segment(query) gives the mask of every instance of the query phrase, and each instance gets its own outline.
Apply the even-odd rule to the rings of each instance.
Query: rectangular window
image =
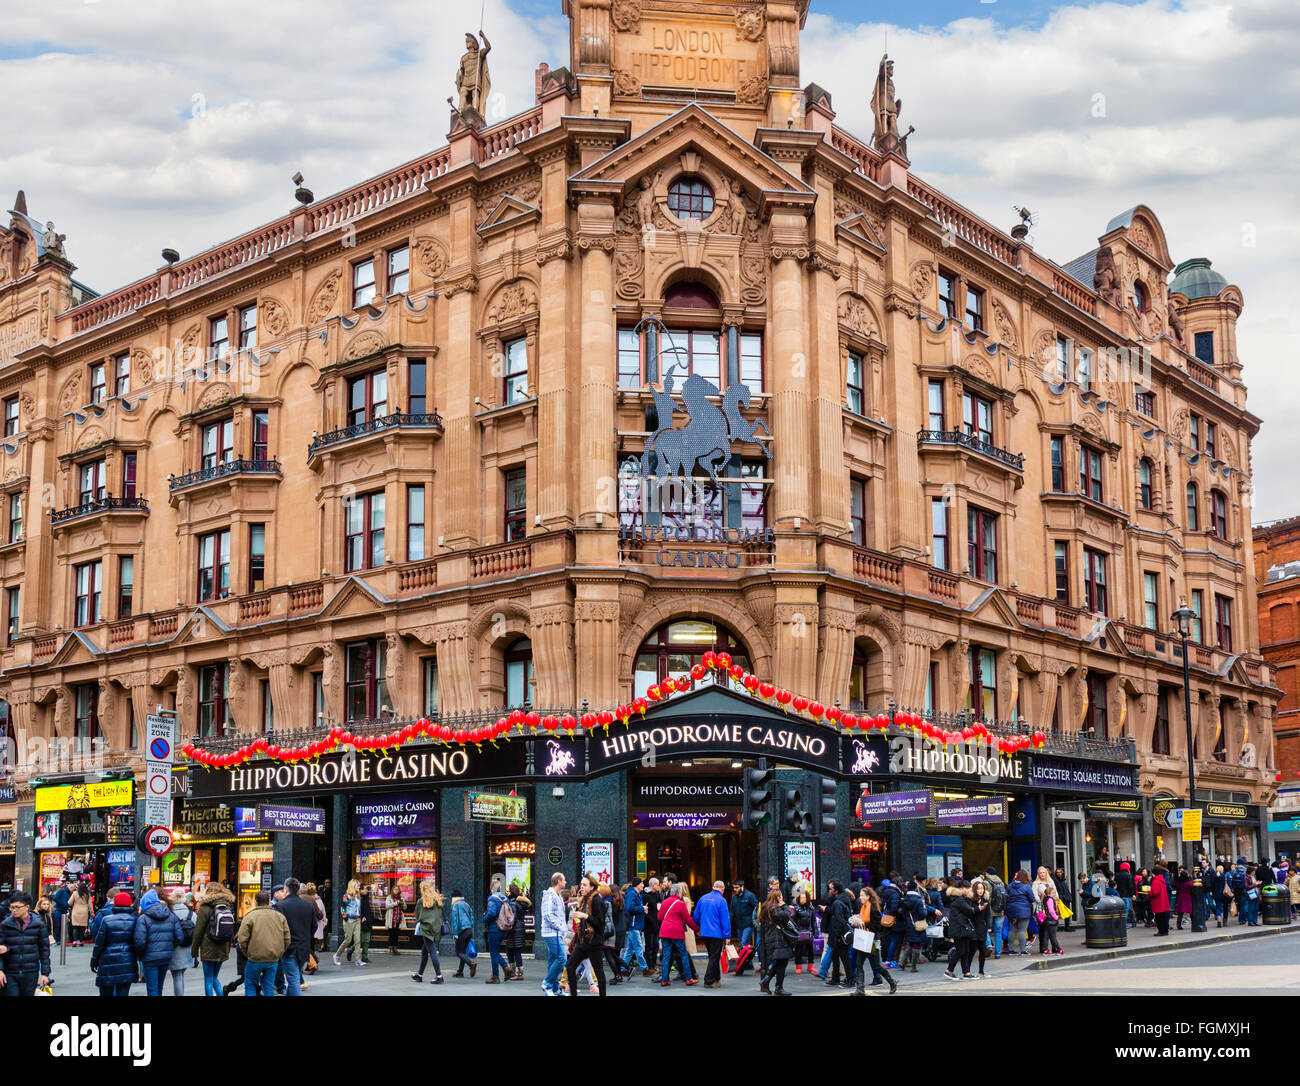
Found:
[[[767,500],[770,490],[762,482],[741,482],[741,529],[760,533],[767,525]],[[763,478],[766,469],[764,461],[745,460],[740,463],[740,476],[742,480],[757,480]]]
[[[427,370],[426,363],[422,361],[413,361],[408,364],[408,413],[412,415],[427,415]]]
[[[1076,370],[1077,383],[1082,391],[1091,391],[1094,374],[1094,357],[1093,352],[1085,348],[1079,347],[1076,352],[1077,357]]]
[[[932,718],[937,709],[936,700],[938,677],[938,662],[931,661],[927,673],[924,710],[926,716]]]
[[[122,463],[122,485],[121,496],[126,500],[130,501],[135,499],[137,495],[137,453],[133,451],[123,452]]]
[[[79,627],[98,623],[101,619],[102,562],[98,561],[77,565],[74,570],[75,584],[74,625]]]
[[[241,307],[238,311],[239,339],[239,350],[245,350],[254,349],[257,345],[257,325],[258,313],[256,304]]]
[[[927,397],[928,429],[934,432],[945,432],[944,385],[941,380],[929,380],[927,386]]]
[[[225,598],[229,593],[230,529],[225,529],[220,531],[200,535],[198,539],[199,561],[197,588],[199,601]]]
[[[6,602],[7,624],[6,644],[11,646],[18,632],[20,619],[20,588],[16,587],[6,588]]]
[[[1084,550],[1085,576],[1085,604],[1090,611],[1104,615],[1107,613],[1106,570],[1106,555],[1085,546]]]
[[[130,392],[130,355],[122,355],[115,359],[114,386],[114,395],[120,397]]]
[[[1083,444],[1080,449],[1080,490],[1083,495],[1099,502],[1103,501],[1102,474],[1102,453]]]
[[[1196,358],[1205,364],[1213,366],[1215,362],[1213,332],[1197,332],[1194,336],[1194,353]]]
[[[227,318],[225,315],[209,319],[209,361],[219,361],[225,358],[229,352],[229,335]]]
[[[103,404],[107,399],[105,365],[102,363],[96,363],[89,366],[90,378],[90,404]]]
[[[404,245],[388,251],[387,256],[387,291],[388,295],[406,293],[409,289],[409,247]]]
[[[1069,373],[1069,360],[1071,340],[1065,336],[1058,334],[1056,338],[1056,372],[1057,379],[1056,384],[1063,385],[1067,381]]]
[[[761,334],[753,333],[744,333],[739,336],[740,360],[740,381],[754,393],[764,393],[764,381],[765,373],[763,345],[763,338]]]
[[[1158,579],[1157,572],[1143,571],[1143,580],[1144,626],[1155,631],[1159,628]]]
[[[357,262],[352,267],[352,308],[355,309],[372,301],[375,295],[375,272],[373,259]]]
[[[227,726],[227,667],[224,663],[199,667],[198,720],[198,734],[203,737],[217,737],[225,734]]]
[[[1084,730],[1092,732],[1094,738],[1103,739],[1108,737],[1107,698],[1108,677],[1092,670],[1087,677],[1088,705],[1084,722]]]
[[[1167,755],[1171,753],[1170,736],[1170,726],[1168,706],[1168,691],[1163,687],[1158,689],[1156,697],[1156,710],[1152,741],[1152,754]]]
[[[525,640],[514,642],[505,653],[505,667],[507,704],[514,707],[531,704],[533,696],[533,663],[530,643]]]
[[[935,569],[950,570],[950,539],[949,506],[948,500],[943,498],[931,498],[932,561]]]
[[[1216,641],[1219,649],[1226,653],[1231,653],[1233,649],[1232,642],[1232,602],[1230,597],[1215,594],[1215,605]]]
[[[313,718],[317,726],[324,725],[327,721],[326,705],[323,690],[323,676],[321,672],[313,672],[312,677],[313,707]]]
[[[134,556],[120,556],[118,584],[119,591],[118,608],[118,619],[127,619],[133,617],[134,575]]]
[[[517,338],[503,345],[504,359],[504,403],[507,405],[521,402],[528,398],[528,371],[527,344],[525,338]]]
[[[74,686],[74,736],[80,750],[82,744],[90,743],[99,736],[98,707],[98,683],[81,683]]]
[[[971,506],[968,510],[968,571],[971,576],[992,583],[997,583],[996,531],[998,518],[995,514]]]
[[[205,470],[213,468],[220,464],[228,464],[233,458],[233,418],[228,418],[203,426],[201,433],[202,451],[201,468]]]
[[[389,697],[386,680],[386,660],[387,644],[385,640],[378,639],[371,641],[356,642],[346,645],[345,712],[347,721],[374,719],[393,710]]]
[[[1205,445],[1204,450],[1212,459],[1217,457],[1217,423],[1213,422],[1207,421],[1205,425]]]
[[[1198,490],[1195,483],[1188,483],[1186,489],[1186,526],[1189,531],[1199,531],[1199,503]]]
[[[1227,540],[1227,505],[1225,495],[1220,490],[1211,490],[1211,526],[1215,535],[1221,539]]]
[[[522,539],[527,536],[526,513],[526,469],[514,469],[504,473],[504,534],[507,541]]]
[[[618,332],[617,347],[618,387],[625,389],[638,389],[642,386],[641,337],[631,328],[620,328]]]
[[[248,587],[248,592],[259,592],[266,587],[265,571],[266,536],[264,523],[252,523],[249,528]]]
[[[853,543],[860,547],[866,547],[866,481],[856,477],[850,477],[850,503],[852,539]]]
[[[660,344],[660,377],[667,378],[670,368],[679,391],[688,375],[695,374],[704,377],[719,388],[723,388],[721,361],[721,335],[716,332],[676,328],[668,329],[661,333]]]
[[[1193,449],[1201,450],[1201,417],[1195,413],[1189,414],[1189,435]]]
[[[1144,390],[1138,390],[1135,394],[1135,408],[1139,413],[1152,418],[1155,416],[1155,398],[1154,393]]]
[[[863,356],[856,352],[848,351],[846,387],[846,401],[848,409],[852,412],[859,415],[864,414]]]
[[[105,480],[106,464],[105,460],[101,459],[80,465],[79,474],[80,481],[79,494],[79,504],[84,505],[88,503],[102,499],[105,495]]]
[[[351,498],[345,501],[345,572],[379,567],[384,561],[385,509],[385,494],[382,490]]]
[[[17,435],[19,427],[19,412],[20,404],[18,395],[4,399],[4,437]]]
[[[971,708],[977,719],[988,721],[996,720],[997,715],[997,697],[995,671],[996,660],[994,651],[982,648],[972,647],[970,651],[970,698]]]
[[[422,706],[422,712],[427,716],[432,716],[438,712],[438,670],[436,657],[430,657],[422,659],[422,687],[423,691]]]
[[[9,499],[8,543],[20,542],[23,537],[23,493],[11,493]]]
[[[268,734],[274,730],[274,709],[269,680],[261,680],[260,685],[261,709],[261,721],[263,734]]]
[[[1065,470],[1064,461],[1064,438],[1060,436],[1051,436],[1050,441],[1051,479],[1051,488],[1053,492],[1064,492],[1065,488],[1064,477]]]
[[[1069,544],[1065,541],[1054,541],[1055,601],[1069,606],[1070,602],[1069,581]]]
[[[422,560],[425,556],[425,489],[423,485],[407,485],[407,561]]]
[[[969,392],[963,392],[963,423],[967,435],[991,445],[993,441],[992,421],[993,407],[992,402]]]
[[[967,286],[966,293],[965,325],[973,331],[982,331],[984,327],[984,292],[979,289]]]
[[[255,411],[252,416],[253,425],[251,450],[252,458],[255,462],[265,464],[269,459],[269,413],[265,411]]]
[[[940,268],[938,275],[938,283],[939,305],[941,315],[947,318],[956,318],[956,276],[952,273]]]
[[[1191,640],[1198,644],[1204,644],[1203,628],[1204,592],[1200,589],[1196,589],[1191,592],[1190,608],[1193,612],[1194,616],[1192,623]]]
[[[347,425],[352,426],[386,416],[388,412],[387,387],[387,370],[381,369],[349,379],[348,384],[348,404]]]

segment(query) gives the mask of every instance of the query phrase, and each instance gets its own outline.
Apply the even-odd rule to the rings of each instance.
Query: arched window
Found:
[[[1199,513],[1198,508],[1199,502],[1198,489],[1196,483],[1188,482],[1186,489],[1186,530],[1191,531],[1199,531]]]
[[[668,208],[679,219],[704,220],[714,211],[714,201],[713,190],[703,178],[696,175],[681,175],[670,183],[668,191]]]
[[[1147,310],[1149,302],[1149,296],[1148,291],[1144,284],[1139,280],[1135,279],[1133,286],[1133,294],[1132,298],[1133,306],[1136,312],[1141,313]]]
[[[514,708],[533,703],[533,665],[531,643],[528,638],[519,638],[508,645],[503,655],[506,687],[506,703],[509,707]]]
[[[657,629],[643,642],[636,655],[634,667],[634,696],[643,696],[649,687],[669,677],[687,674],[694,665],[701,662],[705,651],[728,652],[735,663],[749,671],[751,665],[746,648],[729,630],[706,620],[684,619],[665,624]]]
[[[1226,498],[1222,491],[1215,489],[1211,491],[1211,528],[1215,535],[1222,539],[1227,539],[1227,503]]]
[[[1143,457],[1139,462],[1138,471],[1140,490],[1140,502],[1143,509],[1153,509],[1151,461]]]
[[[664,298],[665,307],[697,309],[715,311],[721,308],[715,293],[705,285],[697,282],[686,281],[674,284],[666,290]]]

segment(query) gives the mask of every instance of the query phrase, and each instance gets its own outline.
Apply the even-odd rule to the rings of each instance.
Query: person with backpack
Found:
[[[281,960],[289,949],[292,939],[288,923],[280,911],[271,907],[271,894],[266,891],[258,891],[255,896],[255,906],[242,920],[235,940],[247,959],[244,976],[245,996],[273,997],[275,975]]]
[[[1004,914],[1010,922],[1011,936],[1007,945],[1008,953],[1014,946],[1021,956],[1029,956],[1029,924],[1035,904],[1034,894],[1028,873],[1022,869],[1017,871],[1007,889],[1008,896]]]
[[[205,996],[220,996],[224,994],[219,978],[221,967],[228,958],[238,927],[233,909],[235,897],[221,882],[209,882],[200,898],[190,948],[191,958],[202,965],[204,981]]]
[[[167,900],[161,897],[157,890],[152,889],[142,897],[140,914],[136,919],[134,936],[135,950],[140,963],[146,986],[146,994],[150,997],[162,997],[162,981],[169,969],[175,948],[183,943],[183,934],[179,920],[173,913]]]
[[[134,936],[136,920],[133,896],[123,890],[112,897],[109,914],[100,921],[94,941],[90,964],[100,995],[108,997],[129,997],[131,984],[137,980],[139,973]]]
[[[994,960],[999,959],[1002,953],[1003,937],[1003,922],[1007,901],[1007,888],[994,866],[988,866],[979,880],[984,883],[988,902],[990,933]]]
[[[1267,883],[1261,880],[1267,879],[1270,884],[1272,879],[1261,872],[1260,868],[1255,865],[1247,865],[1243,880],[1243,891],[1240,908],[1245,917],[1245,923],[1249,926],[1257,926],[1259,922],[1260,888]]]
[[[508,978],[511,974],[510,967],[500,952],[500,947],[505,935],[513,927],[515,916],[514,909],[503,890],[504,878],[500,875],[493,875],[490,885],[490,892],[484,916],[485,936],[489,951],[492,973],[485,983],[502,983],[500,972],[504,971]]]
[[[897,960],[905,936],[900,923],[900,916],[903,893],[900,875],[894,870],[890,876],[882,880],[878,896],[880,909],[879,921],[881,925],[882,939],[878,939],[877,943],[884,942],[878,948],[883,964],[889,968],[899,968]]]
[[[578,924],[573,946],[566,963],[566,971],[570,996],[576,997],[579,993],[578,966],[584,961],[588,962],[596,980],[598,993],[602,998],[608,994],[603,964],[603,948],[608,910],[608,905],[589,877],[584,876],[579,885],[577,906],[572,914]]]
[[[1236,863],[1231,869],[1227,878],[1227,883],[1231,892],[1230,897],[1236,904],[1238,921],[1239,925],[1246,925],[1246,910],[1245,886],[1247,866],[1245,857],[1238,857]]]
[[[504,939],[508,969],[506,980],[524,980],[523,961],[523,954],[526,932],[526,917],[531,909],[531,902],[518,884],[512,882],[507,893],[508,901],[514,912],[514,920]]]
[[[460,965],[452,976],[463,979],[465,966],[469,967],[471,980],[476,976],[477,964],[469,953],[469,947],[473,935],[474,919],[471,907],[459,891],[453,891],[452,896],[449,926],[456,939],[455,950]]]
[[[732,884],[732,896],[729,903],[731,918],[731,932],[736,941],[737,950],[747,945],[754,945],[755,936],[754,915],[758,905],[756,895],[745,887],[743,880],[737,879]]]
[[[905,948],[899,968],[915,973],[929,938],[928,929],[932,910],[923,891],[923,885],[914,879],[905,883],[905,891],[900,908],[900,922],[904,927]]]
[[[173,992],[175,996],[184,996],[185,980],[185,971],[191,967],[192,961],[190,950],[195,931],[196,916],[187,899],[193,897],[178,889],[171,894],[169,898],[171,911],[180,923],[181,939],[173,949],[168,968],[172,978]]]

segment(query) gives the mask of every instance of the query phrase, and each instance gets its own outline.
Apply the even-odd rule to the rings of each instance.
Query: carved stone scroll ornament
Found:
[[[259,306],[259,318],[267,333],[273,337],[279,337],[285,335],[288,331],[290,323],[288,310],[279,302],[271,298],[263,298]]]
[[[934,281],[935,265],[926,259],[913,264],[909,271],[909,280],[912,291],[918,300],[925,301],[929,296],[931,287]]]
[[[861,297],[851,294],[843,294],[840,299],[838,309],[839,322],[863,338],[879,339],[879,331],[866,301]]]
[[[340,270],[334,269],[315,290],[308,308],[307,321],[309,325],[318,323],[326,318],[333,309],[338,296],[342,275]]]
[[[420,238],[415,241],[415,255],[417,266],[425,275],[434,280],[440,279],[446,271],[447,265],[447,255],[442,246],[432,238]]]

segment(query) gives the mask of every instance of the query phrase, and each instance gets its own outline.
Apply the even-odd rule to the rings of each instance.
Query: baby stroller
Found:
[[[927,942],[923,953],[928,961],[933,962],[942,957],[946,958],[949,952],[955,944],[948,934],[948,919],[946,915],[932,909],[929,917],[931,922],[927,930]]]

